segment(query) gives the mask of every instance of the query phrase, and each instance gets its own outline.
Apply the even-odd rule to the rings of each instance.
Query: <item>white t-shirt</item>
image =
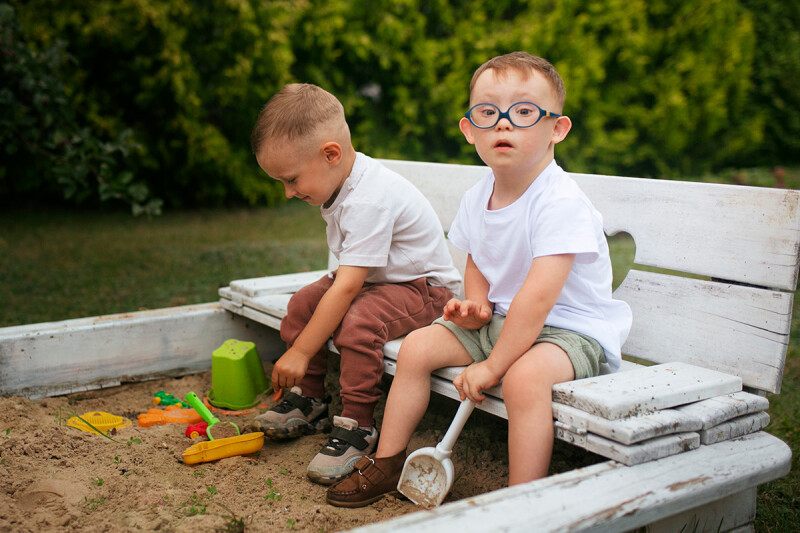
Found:
[[[340,265],[369,267],[366,283],[401,283],[425,277],[432,286],[445,287],[457,295],[461,288],[461,276],[453,264],[446,242],[443,228],[432,206],[420,191],[404,178],[366,155],[357,153],[353,168],[332,205],[327,208],[321,207],[321,214],[326,223],[327,243]]]
[[[448,236],[454,245],[470,254],[474,263],[489,283],[489,299],[494,305],[494,312],[505,316],[512,300],[521,287],[535,257],[561,254],[575,254],[575,261],[561,293],[545,321],[546,325],[578,332],[596,340],[603,346],[608,363],[612,370],[618,370],[621,360],[620,349],[630,330],[632,315],[629,306],[624,302],[612,299],[612,269],[601,216],[575,182],[553,161],[515,202],[501,209],[489,210],[487,206],[494,187],[494,177],[491,173],[465,193]]]

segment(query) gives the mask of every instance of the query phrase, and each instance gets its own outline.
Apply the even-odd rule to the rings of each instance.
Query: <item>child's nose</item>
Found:
[[[497,123],[495,126],[495,129],[511,129],[514,127],[513,125],[508,118],[504,117],[502,117]]]
[[[284,184],[285,191],[285,195],[287,199],[290,199],[296,196],[296,190],[292,187],[288,185]]]

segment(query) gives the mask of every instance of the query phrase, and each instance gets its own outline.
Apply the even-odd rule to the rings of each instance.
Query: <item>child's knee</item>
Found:
[[[427,361],[429,361],[428,352],[430,348],[430,344],[425,333],[425,329],[413,331],[406,336],[403,341],[400,348],[397,359],[398,367],[402,366],[404,369],[409,368],[418,368],[427,366]]]
[[[529,403],[537,401],[550,400],[552,393],[551,394],[552,386],[547,379],[542,379],[538,372],[533,371],[528,365],[512,365],[503,378],[502,385],[503,398],[507,404],[519,402]]]

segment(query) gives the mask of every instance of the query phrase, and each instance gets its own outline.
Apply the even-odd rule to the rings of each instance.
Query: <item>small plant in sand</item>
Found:
[[[245,529],[244,519],[236,517],[236,515],[231,510],[221,503],[215,502],[218,505],[224,509],[229,513],[229,516],[221,515],[226,521],[224,527],[215,531],[222,533],[243,533]]]
[[[98,487],[102,486],[104,482],[104,480],[105,479],[97,477],[99,478],[91,478],[92,483]]]
[[[191,498],[182,504],[181,507],[189,506],[189,508],[186,512],[187,516],[191,516],[202,515],[206,514],[207,507],[207,503],[202,502],[200,497],[196,494],[192,494]]]
[[[280,501],[282,498],[282,494],[276,491],[273,487],[271,478],[267,478],[266,482],[267,486],[270,491],[268,494],[264,496],[264,500]]]
[[[294,519],[288,518],[287,521],[286,529],[291,530],[292,530],[295,528],[296,522]]]
[[[204,496],[194,493],[189,499],[180,506],[183,507],[190,506],[186,512],[187,516],[203,515],[206,514],[209,502],[204,500]],[[217,490],[215,486],[206,486],[206,495],[208,500],[212,499],[217,494]]]
[[[97,498],[99,499],[85,497],[84,499],[87,506],[89,507],[90,511],[93,511],[97,509],[100,504],[104,503],[105,499],[103,498]]]

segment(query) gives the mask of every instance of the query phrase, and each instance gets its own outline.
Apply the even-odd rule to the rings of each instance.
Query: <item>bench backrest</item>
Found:
[[[747,387],[776,393],[780,390],[784,361],[788,346],[793,298],[800,262],[800,192],[791,190],[580,174],[571,174],[604,217],[605,232],[610,236],[625,231],[633,237],[636,247],[635,264],[667,270],[656,273],[632,269],[615,292],[615,297],[628,302],[633,311],[633,326],[622,353],[653,363],[681,361],[740,376]],[[383,160],[386,165],[411,181],[425,194],[437,212],[446,232],[449,228],[464,192],[489,172],[486,167],[478,166]],[[465,256],[451,246],[457,266],[463,271]]]

